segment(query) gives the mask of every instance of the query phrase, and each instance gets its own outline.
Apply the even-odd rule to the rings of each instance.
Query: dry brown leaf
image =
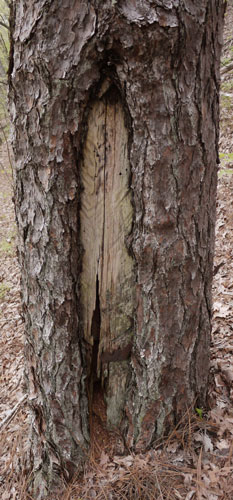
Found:
[[[192,490],[186,495],[185,500],[191,500],[193,497],[195,493],[195,490]]]
[[[193,474],[187,473],[188,474],[184,474],[184,484],[189,485],[192,483],[193,479]]]
[[[130,455],[123,457],[119,457],[115,456],[113,460],[116,464],[123,465],[127,467],[132,465],[133,463],[133,456],[131,455]]]
[[[99,465],[100,463],[100,466],[105,465],[109,462],[109,457],[103,450],[100,457]]]
[[[216,445],[219,450],[228,450],[230,449],[230,445],[228,441],[224,439],[219,440],[221,441],[216,442]]]
[[[202,443],[203,441],[204,451],[207,452],[208,452],[208,451],[212,453],[213,451],[213,444],[209,436],[205,433],[203,435],[203,439]]]

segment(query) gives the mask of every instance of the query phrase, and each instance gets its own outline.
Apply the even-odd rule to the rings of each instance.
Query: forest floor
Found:
[[[215,273],[213,285],[213,324],[211,350],[211,381],[209,391],[209,410],[205,415],[199,408],[199,414],[190,409],[184,416],[183,420],[165,441],[144,455],[110,456],[104,448],[97,461],[94,455],[90,457],[83,479],[70,485],[62,496],[64,500],[114,499],[161,500],[232,500],[233,496],[233,70],[229,71],[224,70],[233,62],[233,2],[230,0],[226,17],[222,63],[220,159],[217,206]],[[25,452],[29,427],[29,415],[23,387],[23,369],[24,327],[21,312],[20,289],[20,276],[16,253],[16,227],[14,214],[11,170],[6,144],[0,147],[0,328],[0,497],[4,500],[25,500],[29,498],[26,494],[27,477],[25,473]]]

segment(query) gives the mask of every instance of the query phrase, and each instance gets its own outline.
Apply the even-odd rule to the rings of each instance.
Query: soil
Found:
[[[98,463],[91,460],[85,472],[84,481],[75,483],[67,491],[66,499],[91,498],[153,498],[225,500],[233,498],[233,306],[233,132],[233,70],[223,73],[221,88],[221,113],[220,160],[217,207],[216,244],[213,289],[213,324],[211,350],[211,379],[209,391],[210,410],[205,415],[201,409],[197,409],[197,415],[187,414],[181,426],[174,431],[164,445],[163,449],[159,448],[142,456],[114,457],[110,459],[106,450],[102,449]],[[24,397],[23,376],[24,325],[21,312],[20,289],[20,274],[16,253],[16,226],[12,198],[13,194],[9,153],[4,143],[0,151],[0,208],[0,360],[1,388],[0,392],[1,438],[0,467],[0,493],[2,500],[18,499],[26,500],[25,486],[27,479],[25,460],[29,427],[29,411]],[[233,2],[229,0],[226,18],[221,69],[225,68],[233,59],[232,28],[233,24]],[[155,477],[154,487],[150,482],[151,496],[147,496],[148,490],[143,490],[148,473],[151,481]],[[127,489],[130,483],[131,496]],[[133,482],[137,476],[137,486]],[[138,494],[139,485],[142,493]]]

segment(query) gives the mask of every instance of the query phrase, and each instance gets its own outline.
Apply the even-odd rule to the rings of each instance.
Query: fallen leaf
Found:
[[[194,494],[195,494],[195,490],[192,490],[186,495],[185,500],[191,500]]]
[[[213,451],[213,445],[211,440],[209,436],[205,433],[203,436],[203,441],[204,451],[207,452],[208,452],[208,451],[212,453]]]
[[[226,439],[222,439],[216,443],[217,448],[220,450],[226,450],[230,448],[230,446],[228,442],[229,441],[224,440]]]
[[[103,451],[102,451],[100,459],[100,465],[104,465],[108,463],[109,461],[109,456]]]

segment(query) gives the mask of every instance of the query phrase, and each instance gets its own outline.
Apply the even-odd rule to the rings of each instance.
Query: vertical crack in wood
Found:
[[[93,382],[97,378],[105,389],[105,397],[107,404],[107,417],[109,426],[118,426],[121,420],[125,399],[126,386],[130,368],[129,359],[133,339],[135,282],[134,271],[134,262],[126,246],[126,240],[132,228],[133,212],[131,191],[129,187],[130,167],[128,156],[128,133],[125,123],[125,114],[120,94],[115,86],[107,86],[104,81],[102,88],[107,87],[107,92],[100,91],[99,96],[91,105],[87,127],[87,134],[83,150],[83,159],[81,165],[81,177],[83,188],[81,201],[80,220],[81,241],[84,248],[81,278],[81,302],[83,313],[83,323],[84,337],[87,343],[92,346],[92,360],[89,364],[90,378]]]
[[[91,328],[91,336],[93,340],[92,359],[92,363],[91,374],[94,379],[93,382],[94,384],[95,380],[95,379],[99,379],[98,374],[97,368],[98,356],[99,342],[100,338],[101,318],[100,310],[99,289],[99,282],[98,277],[97,275],[96,282],[96,303],[94,312],[93,312]]]

